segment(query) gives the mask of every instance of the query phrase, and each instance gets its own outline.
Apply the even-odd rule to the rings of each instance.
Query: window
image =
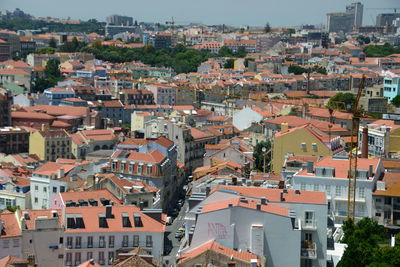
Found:
[[[81,237],[79,236],[77,236],[75,240],[75,248],[81,248]]]
[[[320,186],[318,185],[320,184],[314,184],[314,191],[319,191]]]
[[[11,240],[5,240],[7,239],[3,240],[3,248],[9,248],[9,241]]]
[[[128,245],[128,235],[124,235],[123,238],[122,247],[127,247]]]
[[[109,248],[114,248],[114,244],[115,238],[114,236],[109,236]]]
[[[314,212],[310,211],[306,211],[305,214],[305,223],[306,225],[313,224],[314,222]]]
[[[114,253],[115,252],[111,251],[109,252],[108,253],[108,263],[111,264],[112,264],[112,263],[114,259]]]
[[[103,265],[105,261],[104,260],[104,251],[100,251],[99,254],[98,258],[99,260],[99,264],[102,265]]]
[[[375,215],[377,217],[381,217],[381,213],[380,212],[376,212]]]
[[[342,190],[341,186],[336,186],[335,191],[335,195],[337,196],[341,196],[342,195],[342,191],[341,188]]]
[[[99,246],[100,248],[104,248],[105,246],[105,236],[99,236]],[[104,254],[103,257],[104,259]]]
[[[142,166],[143,168],[142,164],[139,164],[137,168],[137,173],[140,174],[142,173]]]
[[[75,255],[75,265],[79,265],[81,262],[81,253],[80,252],[76,252]]]
[[[65,192],[65,187],[64,186],[60,186],[60,192]]]
[[[134,235],[133,238],[133,245],[134,247],[138,247],[139,245],[139,235]]]
[[[87,241],[87,246],[88,248],[92,248],[93,246],[93,236],[88,236]]]
[[[359,197],[360,199],[364,199],[365,197],[365,188],[363,187],[361,187],[357,190],[359,190]]]
[[[332,195],[331,194],[331,185],[325,185],[325,191],[328,196]]]
[[[72,253],[66,253],[66,265],[72,265]]]
[[[305,233],[305,240],[309,242],[307,243],[312,243],[312,233]]]
[[[382,199],[378,198],[376,198],[375,201],[377,203],[381,203],[382,201]]]
[[[35,185],[35,191],[39,191],[39,189],[38,185]]]
[[[306,143],[301,143],[301,149],[304,150],[306,149]]]
[[[317,146],[316,143],[312,143],[312,148],[313,150],[317,150]]]
[[[47,193],[45,192],[47,192],[47,187],[43,187],[43,192]]]
[[[73,241],[73,237],[67,237],[67,248],[72,248]]]
[[[149,174],[150,176],[152,169],[152,165],[148,165],[147,168],[147,174]]]
[[[57,187],[53,187],[53,193],[57,193]]]
[[[93,259],[93,252],[87,252],[87,259],[88,261],[92,259]]]
[[[151,235],[147,235],[146,238],[146,247],[152,247],[152,236]]]

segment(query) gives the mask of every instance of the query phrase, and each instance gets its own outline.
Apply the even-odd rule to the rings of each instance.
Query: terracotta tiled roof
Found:
[[[21,236],[21,232],[17,219],[16,214],[11,212],[7,210],[6,210],[1,213],[0,214],[0,219],[3,223],[3,230],[1,234],[1,238],[3,238],[16,237]]]
[[[59,227],[61,227],[63,222],[62,221],[62,210],[58,209],[56,210],[52,210],[48,209],[46,210],[21,210],[21,214],[27,213],[28,215],[29,213],[29,219],[27,219],[25,220],[26,224],[26,229],[29,230],[34,230],[35,228],[35,219],[40,216],[41,217],[53,218],[53,216],[52,211],[56,211],[58,215],[59,221]]]
[[[249,252],[243,251],[239,251],[228,248],[223,246],[219,244],[214,240],[211,240],[207,242],[198,247],[194,248],[183,254],[179,256],[178,264],[183,264],[186,260],[194,258],[198,256],[207,251],[211,250],[224,255],[228,257],[232,257],[232,260],[235,260],[242,261],[250,264],[252,259],[258,259],[257,255],[254,254]]]
[[[194,127],[190,128],[191,134],[194,139],[206,139],[213,138],[213,136],[202,131],[196,128],[192,128]]]
[[[0,267],[9,267],[22,266],[26,266],[30,267],[33,265],[26,265],[29,263],[25,260],[21,259],[11,256],[6,256],[0,260]]]
[[[232,204],[233,207],[240,207],[252,209],[256,210],[257,208],[257,203],[261,203],[247,198],[247,202],[243,202],[238,196],[238,198],[226,200],[221,201],[208,204],[206,204],[202,210],[202,213],[212,212],[217,210],[229,208],[229,204]],[[271,204],[267,204],[269,205],[261,205],[261,211],[275,214],[283,216],[288,216],[289,209],[279,206]]]
[[[77,266],[79,267],[100,267],[102,266],[98,264],[98,263],[94,261],[89,260],[85,262],[80,264],[80,265]]]
[[[316,167],[330,167],[335,169],[334,176],[336,178],[348,179],[349,161],[348,159],[344,159],[334,158],[330,156],[329,157],[325,157],[320,160],[314,165],[314,169]],[[373,167],[373,172],[375,173],[378,165],[381,159],[374,158],[376,159],[371,159],[359,158],[357,162],[357,170],[369,170],[369,166],[372,165]],[[315,173],[308,173],[306,169],[298,174],[300,176],[315,176]]]
[[[151,151],[153,152],[147,153],[142,153],[134,151],[125,151],[129,155],[126,157],[120,159],[123,160],[121,159],[126,159],[135,161],[139,162],[156,163],[161,163],[164,159],[165,157],[160,151],[156,150]],[[116,160],[123,150],[116,150],[111,157]]]
[[[75,167],[75,165],[67,164],[62,164],[54,162],[48,162],[41,166],[33,173],[43,175],[47,175],[49,176],[53,174],[57,174],[59,169],[62,168],[64,168],[64,173],[67,173]]]
[[[385,172],[384,176],[382,180],[384,183],[385,181],[386,190],[377,190],[372,194],[376,195],[383,196],[400,197],[400,173],[389,172]]]
[[[121,201],[113,194],[107,189],[99,189],[97,190],[82,191],[72,192],[73,191],[60,193],[63,201],[65,203],[68,201],[78,202],[78,200],[82,200],[87,201],[90,199],[93,199],[98,201],[102,198],[109,200],[112,200],[115,205],[121,204]]]
[[[277,189],[258,187],[229,186],[220,185],[210,191],[212,193],[221,189],[226,189],[237,195],[241,196],[245,196],[251,198],[261,199],[262,197],[266,197],[269,202],[281,202],[280,195],[282,191],[281,189]],[[285,202],[294,203],[322,204],[326,204],[325,192],[311,191],[300,191],[299,190],[300,194],[296,194],[295,190],[288,190],[284,195]]]
[[[84,222],[84,228],[76,228],[72,229],[68,228],[64,229],[66,233],[77,233],[110,232],[125,232],[129,233],[140,232],[165,232],[165,226],[166,214],[162,214],[162,223],[141,212],[139,207],[133,206],[112,206],[112,210],[113,218],[107,219],[107,227],[105,228],[99,227],[99,214],[105,214],[106,210],[106,207],[100,206],[93,206],[89,207],[67,207],[65,213],[66,214],[81,214]],[[128,214],[132,227],[123,227],[122,220],[122,214]],[[134,227],[134,214],[140,215],[142,227]]]

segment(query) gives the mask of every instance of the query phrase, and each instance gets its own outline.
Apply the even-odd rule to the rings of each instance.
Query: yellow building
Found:
[[[51,130],[42,128],[42,130],[35,131],[30,133],[29,142],[29,154],[37,154],[41,160],[48,161],[55,161],[59,158],[71,158],[71,138],[65,130]]]
[[[322,131],[311,124],[305,124],[305,125],[289,129],[287,123],[281,123],[281,132],[275,133],[274,138],[272,152],[272,171],[276,173],[280,173],[285,162],[286,156],[296,156],[300,155],[305,156],[331,156],[339,153],[344,152],[344,148],[340,145],[340,136],[329,136]]]
[[[136,111],[131,114],[131,131],[133,132],[139,130],[144,129],[144,123],[156,117],[149,112],[136,112]]]

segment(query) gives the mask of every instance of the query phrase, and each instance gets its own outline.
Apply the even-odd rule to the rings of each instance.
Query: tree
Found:
[[[93,44],[93,47],[99,50],[101,50],[103,48],[102,44],[100,40],[95,40]]]
[[[391,100],[391,104],[392,104],[397,107],[400,107],[400,95],[398,95]]]
[[[355,101],[355,96],[351,93],[343,93],[341,92],[336,94],[328,100],[328,107],[335,109],[345,109],[350,110],[352,106]],[[343,105],[344,103],[344,107]]]
[[[224,67],[226,69],[233,69],[234,67],[234,59],[229,59],[225,62]]]
[[[46,66],[44,70],[46,77],[60,78],[61,76],[60,72],[59,67],[60,62],[56,59],[49,59],[46,64]]]
[[[265,156],[266,168],[266,172],[269,172],[270,168],[270,162],[271,152],[269,152],[271,148],[271,144],[270,141],[262,141],[258,143],[257,143],[254,149],[253,156],[255,160],[255,166],[258,170],[263,171],[264,169],[264,158]],[[266,153],[263,152],[262,149],[264,146],[266,149]]]
[[[271,28],[269,22],[267,22],[264,28],[264,32],[267,33],[271,32]]]
[[[51,59],[47,61],[46,66],[44,70],[45,77],[36,79],[36,80],[32,88],[32,91],[37,92],[42,92],[46,89],[55,86],[62,78],[59,68],[59,61],[55,59]]]
[[[386,235],[386,231],[385,228],[369,218],[364,218],[356,224],[350,219],[344,222],[343,226],[344,236],[342,242],[347,244],[347,247],[340,261],[337,266],[340,267],[345,267],[350,266],[359,267],[368,266],[374,262],[379,263],[377,266],[385,266],[385,263],[391,264],[382,256],[382,253],[386,255],[391,252],[381,250],[378,244],[383,241]],[[400,256],[397,256],[398,259]]]
[[[247,55],[246,48],[244,46],[240,46],[237,50],[237,52],[235,54],[236,57],[242,58],[246,56]]]
[[[53,38],[51,38],[49,42],[49,47],[51,47],[55,49],[56,47],[57,49],[57,44],[55,39]]]
[[[35,52],[38,54],[54,54],[55,50],[53,47],[43,47],[39,49]]]
[[[233,53],[232,54],[232,50],[228,47],[226,46],[222,46],[219,50],[218,52],[218,56],[221,57],[231,57]]]

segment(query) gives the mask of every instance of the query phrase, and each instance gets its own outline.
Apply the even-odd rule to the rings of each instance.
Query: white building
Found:
[[[295,174],[292,179],[294,189],[325,192],[327,197],[329,214],[333,215],[336,223],[341,223],[347,219],[348,187],[349,159],[345,156],[336,156],[331,157],[325,157],[318,161],[315,165],[311,162],[308,163],[307,168]],[[355,219],[358,220],[364,217],[372,217],[372,194],[378,179],[382,177],[384,169],[380,159],[372,159],[358,158],[356,190]]]
[[[26,192],[29,191],[29,186],[23,186],[22,183],[19,183],[18,179],[25,182],[30,182],[28,181],[24,181],[28,179],[17,177],[11,177],[6,173],[0,169],[0,210],[6,209],[8,205],[12,207],[18,206],[22,209],[25,209],[26,203]]]
[[[247,251],[266,258],[267,266],[326,266],[327,232],[327,206],[324,192],[309,192],[297,190],[287,190],[253,187],[229,186],[218,186],[205,198],[199,194],[193,194],[189,200],[189,211],[186,217],[186,238],[191,241],[189,247],[181,251],[182,254],[212,239],[229,248]]]
[[[241,131],[246,129],[250,127],[251,126],[253,122],[260,122],[263,118],[263,116],[249,107],[244,107],[243,109],[233,114],[233,126],[237,128],[237,129]]]
[[[139,246],[149,252],[156,260],[160,260],[163,254],[164,234],[165,228],[166,214],[162,214],[160,210],[141,210],[135,206],[109,206],[103,207],[70,207],[66,208],[64,242],[65,247],[64,258],[64,266],[74,266],[91,259],[103,266],[111,266],[118,253],[128,252]]]
[[[32,209],[49,209],[51,206],[51,201],[54,195],[60,192],[66,192],[67,186],[67,182],[57,180],[53,175],[47,175],[42,173],[44,172],[38,173],[36,171],[30,179],[31,181],[30,193],[31,197],[31,203]],[[63,178],[64,176],[62,168],[61,171],[58,175],[58,178]]]

